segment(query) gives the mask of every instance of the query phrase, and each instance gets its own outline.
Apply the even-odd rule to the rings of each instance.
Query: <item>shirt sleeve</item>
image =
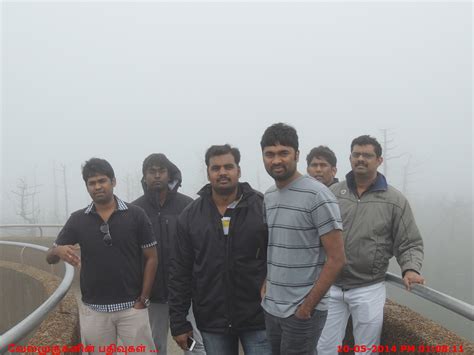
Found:
[[[73,214],[67,221],[59,233],[53,245],[55,246],[60,245],[73,245],[79,242],[77,233],[75,227],[75,219]]]
[[[139,218],[138,216],[139,224],[139,233],[138,237],[139,243],[142,249],[149,248],[157,245],[156,239],[153,231],[152,224],[150,220],[144,211],[140,207],[138,210]]]
[[[172,250],[169,271],[169,305],[170,327],[172,335],[176,336],[192,330],[192,325],[186,318],[191,304],[192,290],[192,272],[195,257],[189,233],[186,209],[178,218],[178,225],[176,237],[172,244]]]
[[[408,270],[412,270],[418,273],[422,272],[421,271],[424,256],[423,249],[423,241],[421,235],[417,226],[410,206],[407,200],[405,198],[403,205],[399,208],[395,209],[393,226],[394,254],[395,255],[403,273]]]
[[[332,192],[328,188],[324,187],[318,194],[311,209],[311,214],[314,225],[318,231],[318,235],[322,236],[336,229],[341,230],[343,229],[343,225],[338,203],[336,198]]]

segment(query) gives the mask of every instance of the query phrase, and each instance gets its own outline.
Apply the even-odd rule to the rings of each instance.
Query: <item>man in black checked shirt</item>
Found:
[[[124,346],[134,346],[145,345],[147,353],[154,349],[148,315],[149,297],[157,266],[156,242],[150,221],[142,209],[124,202],[113,194],[116,181],[113,169],[105,159],[92,158],[82,167],[82,174],[88,191],[93,201],[89,206],[72,214],[59,234],[52,248],[47,253],[47,263],[57,263],[60,259],[74,266],[81,266],[80,276],[83,310],[80,315],[81,336],[84,345],[94,345],[94,353],[100,354],[100,347],[116,343],[119,337]],[[75,244],[79,244],[81,251],[81,257],[77,256]]]

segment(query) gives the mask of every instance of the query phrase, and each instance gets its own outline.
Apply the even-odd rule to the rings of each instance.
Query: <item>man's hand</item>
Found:
[[[405,283],[406,290],[410,291],[411,289],[411,284],[420,284],[424,285],[425,284],[425,280],[422,276],[415,272],[410,270],[409,270],[407,271],[406,271],[404,276],[403,279],[404,285]]]
[[[307,310],[303,303],[302,305],[298,306],[297,310],[295,313],[295,317],[299,319],[306,320],[311,318],[311,311],[313,310]]]
[[[140,300],[136,300],[138,301],[135,301],[133,308],[138,309],[142,309],[146,308],[145,304]]]
[[[265,298],[266,290],[266,279],[265,279],[261,287],[260,294],[262,302],[264,298]]]
[[[69,245],[59,245],[55,247],[54,254],[56,255],[62,260],[70,264],[75,267],[80,266],[80,258],[76,253],[80,248],[79,246]]]
[[[188,332],[177,336],[174,336],[173,338],[180,348],[185,351],[188,350],[189,350],[187,344],[187,340],[189,337],[193,337],[193,332],[192,330]]]

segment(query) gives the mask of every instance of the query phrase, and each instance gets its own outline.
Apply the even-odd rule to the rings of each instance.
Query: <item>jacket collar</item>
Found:
[[[365,192],[384,191],[388,190],[388,185],[386,179],[384,175],[378,172],[377,171],[377,176],[375,180],[372,184]],[[346,179],[348,187],[351,191],[356,192],[358,192],[357,191],[354,174],[351,170],[347,175],[346,173]]]
[[[252,188],[247,182],[243,182],[238,184],[238,191],[236,201],[238,201],[238,205],[241,206],[244,201],[251,196],[256,193]],[[200,191],[197,194],[201,197],[205,199],[211,200],[212,190],[212,188],[210,184],[206,184],[206,185],[202,187]]]
[[[334,184],[339,182],[339,179],[337,178],[333,178],[333,180],[328,187]]]

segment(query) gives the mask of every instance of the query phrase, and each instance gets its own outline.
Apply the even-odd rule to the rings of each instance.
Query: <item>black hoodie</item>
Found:
[[[182,179],[180,170],[172,163],[168,159],[168,173],[170,178],[169,189],[164,205],[160,206],[159,191],[148,191],[143,177],[142,180],[142,186],[145,194],[131,203],[144,209],[151,221],[157,242],[158,262],[158,266],[150,298],[151,302],[160,303],[166,303],[168,300],[168,278],[169,258],[173,243],[176,237],[177,223],[178,216],[193,199],[177,191],[181,184]]]

